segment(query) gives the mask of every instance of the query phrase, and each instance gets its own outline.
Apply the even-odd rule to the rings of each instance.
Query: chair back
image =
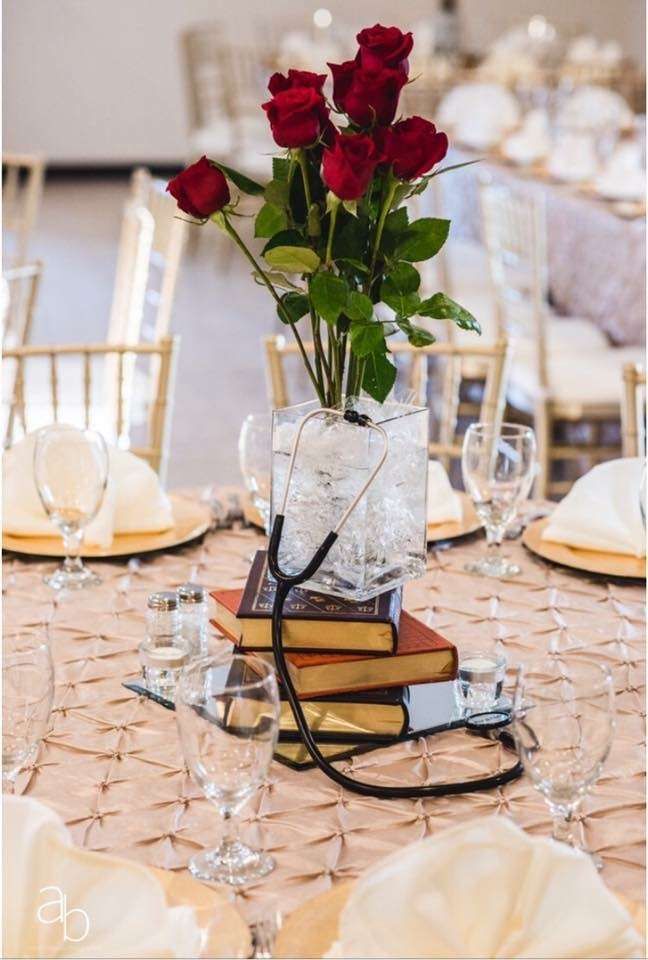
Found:
[[[3,351],[3,373],[12,368],[10,394],[3,401],[5,408],[5,447],[9,447],[23,435],[49,423],[60,422],[99,430],[108,441],[130,450],[147,461],[164,481],[168,457],[172,406],[175,387],[175,370],[179,341],[177,337],[166,337],[156,344],[93,344],[62,346],[22,346]],[[155,393],[147,408],[149,380],[155,382]],[[136,377],[128,376],[128,363],[134,368]]]
[[[623,381],[624,387],[621,413],[622,417],[622,452],[624,457],[646,457],[646,387],[645,370],[637,364],[630,363],[623,366]]]
[[[21,346],[29,342],[42,271],[42,262],[35,262],[10,268],[4,271],[0,284],[0,315],[2,323],[2,349]]]
[[[2,158],[3,180],[3,244],[10,263],[20,265],[25,263],[32,231],[37,218],[42,192],[45,168],[44,159],[35,155],[4,153]]]
[[[506,379],[510,353],[507,341],[499,340],[492,345],[459,346],[451,342],[438,343],[422,348],[416,348],[406,342],[390,342],[389,349],[397,363],[401,358],[409,363],[405,400],[424,406],[428,406],[428,371],[431,357],[437,368],[439,388],[430,399],[437,424],[436,434],[438,438],[430,443],[430,454],[443,462],[447,469],[450,460],[461,456],[461,440],[459,429],[463,372],[472,360],[478,360],[484,371],[485,382],[479,408],[479,421],[498,424],[502,419],[505,401]],[[266,368],[270,402],[274,410],[291,404],[286,375],[286,359],[300,355],[298,345],[287,341],[283,335],[265,337]],[[313,344],[308,342],[303,345],[308,355],[314,352]]]
[[[546,242],[546,214],[544,196],[540,194],[532,196],[513,191],[505,186],[481,179],[479,190],[483,241],[485,245],[496,308],[496,318],[499,339],[526,340],[532,345],[538,380],[542,388],[548,384],[546,336],[548,277]]]

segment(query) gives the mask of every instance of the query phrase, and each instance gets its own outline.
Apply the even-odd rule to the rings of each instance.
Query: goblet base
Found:
[[[483,576],[504,579],[514,577],[520,575],[521,571],[521,567],[503,557],[494,557],[486,556],[476,560],[468,562],[464,565],[464,569],[468,572]]]
[[[271,856],[251,848],[239,841],[224,844],[217,849],[200,853],[190,860],[188,866],[191,873],[200,880],[229,884],[235,886],[241,886],[265,876],[275,868],[275,861]]]
[[[80,589],[101,584],[101,578],[86,566],[82,566],[73,570],[66,569],[66,566],[60,566],[52,574],[47,575],[43,578],[45,583],[54,589],[58,590],[65,589]]]

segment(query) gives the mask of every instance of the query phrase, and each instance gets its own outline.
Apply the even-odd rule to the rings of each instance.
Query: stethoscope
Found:
[[[320,407],[306,415],[300,423],[293,443],[281,508],[273,521],[268,550],[268,563],[270,571],[277,583],[272,615],[272,646],[277,672],[290,705],[302,740],[316,766],[332,780],[352,792],[382,799],[424,798],[478,791],[499,787],[519,778],[524,770],[519,760],[510,768],[491,775],[471,780],[416,787],[389,787],[363,782],[348,776],[333,766],[323,755],[311,732],[287,668],[282,639],[282,624],[284,603],[291,589],[304,583],[316,573],[337,540],[340,531],[382,467],[387,457],[389,441],[385,430],[365,415],[349,410],[345,412]],[[333,530],[328,533],[302,572],[290,575],[281,570],[278,557],[285,517],[286,508],[298,449],[304,428],[311,419],[322,415],[344,419],[347,423],[375,431],[382,439],[382,452],[368,478],[348,507]],[[467,719],[464,725],[470,730],[481,733],[501,742],[504,747],[514,749],[513,737],[504,729],[510,721],[510,713],[495,711]]]

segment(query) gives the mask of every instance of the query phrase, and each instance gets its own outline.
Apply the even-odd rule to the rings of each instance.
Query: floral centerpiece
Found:
[[[408,58],[413,46],[412,34],[378,24],[357,34],[359,48],[354,60],[329,65],[332,78],[331,99],[324,92],[327,75],[297,70],[272,74],[268,86],[271,98],[262,105],[281,154],[272,159],[272,179],[264,185],[217,161],[203,157],[168,183],[180,209],[202,225],[210,219],[229,235],[251,265],[254,279],[269,290],[279,318],[293,333],[319,406],[335,407],[360,401],[374,418],[389,424],[391,452],[380,482],[330,555],[331,566],[314,585],[348,596],[365,597],[421,573],[425,562],[425,481],[427,457],[427,412],[400,404],[385,404],[397,378],[388,339],[400,331],[415,348],[433,343],[434,337],[418,318],[446,319],[465,329],[479,331],[475,318],[442,291],[423,298],[416,264],[436,256],[448,237],[450,221],[433,217],[410,220],[406,201],[425,190],[432,178],[454,167],[439,167],[448,150],[448,138],[428,120],[418,116],[397,120],[399,97],[408,80]],[[322,492],[307,474],[297,472],[295,501],[303,506],[292,529],[286,523],[284,565],[299,567],[322,531],[331,529],[331,510],[340,511],[355,485],[343,482],[368,466],[376,453],[359,444],[358,459],[348,462],[349,437],[337,437],[331,425],[312,450],[311,467],[318,462],[319,477],[329,492],[326,510],[317,509]],[[238,197],[232,197],[232,188],[261,200],[254,222],[254,234],[264,242],[259,254],[254,253],[236,228]],[[295,417],[288,412],[282,430],[275,428],[274,490],[282,476]],[[389,523],[385,524],[385,499],[390,490]]]

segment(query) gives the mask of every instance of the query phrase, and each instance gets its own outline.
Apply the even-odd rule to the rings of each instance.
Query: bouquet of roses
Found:
[[[287,76],[275,72],[268,83],[271,99],[263,105],[276,143],[286,151],[272,160],[272,180],[265,186],[218,162],[203,157],[170,181],[168,188],[183,211],[204,224],[210,218],[233,239],[252,266],[254,279],[267,287],[274,300],[280,320],[292,329],[319,402],[330,407],[363,391],[382,403],[394,385],[396,370],[390,359],[388,337],[400,330],[414,347],[433,343],[434,336],[415,322],[417,317],[445,319],[479,333],[477,321],[443,292],[421,299],[419,274],[414,264],[434,257],[447,239],[450,221],[428,217],[409,221],[405,200],[424,191],[431,179],[453,167],[434,168],[446,155],[449,139],[429,121],[417,116],[395,122],[401,90],[408,81],[408,58],[413,46],[412,34],[378,24],[357,34],[359,49],[354,60],[329,65],[333,80],[332,106],[322,92],[327,75],[289,69]],[[230,182],[241,192],[264,199],[255,219],[255,236],[266,240],[259,258],[253,254],[233,225],[237,201],[231,199]],[[393,308],[393,319],[384,320],[384,310],[375,311],[378,303]],[[310,325],[310,334],[303,334],[303,324]],[[331,118],[334,113],[339,117],[337,128]]]

